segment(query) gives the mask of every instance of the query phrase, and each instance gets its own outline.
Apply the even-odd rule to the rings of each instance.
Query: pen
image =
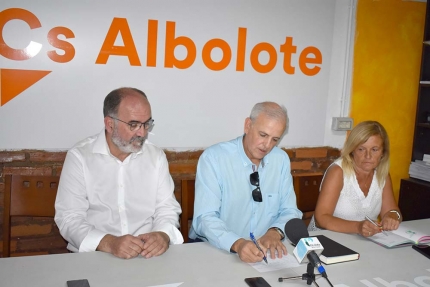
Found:
[[[268,263],[266,256],[265,256],[263,251],[256,240],[252,232],[250,233],[250,237],[253,242],[259,250],[259,251],[263,253],[263,259],[266,263],[267,265]]]
[[[380,225],[379,225],[369,217],[366,215],[365,218],[374,225],[380,228],[382,232],[385,236],[388,236],[385,231],[385,229],[384,231]]]

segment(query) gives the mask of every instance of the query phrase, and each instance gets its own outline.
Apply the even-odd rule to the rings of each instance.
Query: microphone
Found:
[[[303,238],[308,237],[309,235],[307,228],[305,224],[302,220],[297,218],[293,218],[286,223],[284,228],[285,232],[286,235],[293,245],[296,246],[300,239]]]
[[[305,258],[307,258],[314,268],[317,268],[320,273],[323,277],[327,277],[324,267],[323,267],[318,255],[316,252],[321,253],[323,248],[318,239],[314,237],[310,237],[305,224],[302,220],[297,218],[293,218],[285,224],[285,233],[293,245],[296,246],[293,253],[300,264]]]

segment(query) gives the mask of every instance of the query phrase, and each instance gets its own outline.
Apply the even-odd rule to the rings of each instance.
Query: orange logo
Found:
[[[26,10],[18,8],[11,8],[0,12],[0,55],[10,60],[21,61],[29,59],[35,56],[40,52],[43,45],[34,41],[30,41],[27,47],[23,49],[15,49],[8,46],[5,42],[3,36],[3,29],[7,22],[14,20],[21,20],[27,23],[30,29],[36,29],[41,27],[41,23],[34,14]],[[0,69],[0,105],[2,106],[51,72],[52,71],[34,70]],[[55,50],[47,52],[48,57],[55,62],[64,63],[72,60],[75,54],[74,47],[69,43],[62,40],[58,39],[58,35],[63,35],[67,38],[73,38],[74,34],[70,29],[63,27],[55,27],[49,31],[47,37],[50,44],[54,47],[64,51],[64,55],[59,55]]]
[[[158,20],[148,20],[146,62],[146,67],[156,67],[157,52],[164,52],[164,68],[189,69],[200,56],[205,67],[213,71],[220,71],[228,68],[235,55],[235,70],[242,73],[247,69],[263,74],[273,71],[278,63],[278,58],[282,58],[282,68],[286,75],[294,75],[298,69],[305,76],[315,76],[320,72],[323,59],[321,51],[317,47],[307,46],[300,50],[293,42],[293,37],[285,37],[283,43],[279,45],[279,51],[272,43],[261,42],[252,47],[247,47],[247,28],[239,27],[237,35],[236,50],[233,50],[228,42],[222,39],[216,38],[208,40],[203,46],[201,52],[191,38],[184,36],[176,36],[176,23],[171,21],[166,22],[164,51],[157,47],[159,34],[158,27]],[[98,54],[95,64],[107,65],[109,57],[118,56],[128,58],[130,66],[142,66],[127,19],[114,17]],[[26,22],[31,30],[42,27],[40,21],[34,14],[27,10],[19,8],[10,8],[0,12],[0,55],[14,61],[21,61],[30,59],[38,55],[42,48],[42,44],[31,40],[25,49],[14,49],[6,44],[3,37],[3,28],[10,20],[20,20]],[[33,85],[52,71],[7,69],[1,68],[0,73],[0,104],[3,105]],[[56,50],[51,50],[46,53],[51,60],[58,63],[67,63],[75,57],[75,48],[71,43],[57,38],[60,36],[67,39],[75,38],[73,31],[66,27],[54,27],[47,33],[47,40],[51,46],[63,52],[58,54]],[[187,52],[185,59],[176,59],[175,50],[178,46],[184,47]],[[222,56],[219,61],[213,60],[212,53],[214,49],[221,50]],[[259,58],[262,53],[267,55],[268,61],[262,64]],[[117,37],[122,37],[123,46],[115,46]],[[249,59],[246,59],[246,48],[251,48]]]
[[[142,66],[127,20],[124,18],[114,18],[108,31],[96,61],[96,64],[107,64],[109,56],[127,56],[131,66]],[[184,36],[176,36],[175,30],[176,26],[176,22],[166,21],[164,56],[164,67],[169,68],[188,69],[193,65],[197,57],[197,48],[194,42],[191,38]],[[201,56],[203,64],[209,69],[215,71],[220,71],[225,69],[229,66],[234,52],[225,40],[216,38],[210,40],[205,43],[202,49]],[[276,66],[278,58],[278,53],[276,49],[272,44],[266,42],[262,42],[255,45],[251,50],[249,62],[253,70],[260,73],[270,73]],[[298,61],[300,71],[307,76],[313,76],[319,73],[322,62],[322,55],[320,49],[310,46],[305,48],[300,52]],[[151,67],[156,67],[157,49],[158,25],[158,20],[148,20],[146,66]],[[280,46],[279,51],[282,57],[283,53],[283,69],[285,73],[291,75],[295,74],[295,67],[292,63],[292,57],[297,51],[297,47],[293,43],[293,37],[286,37],[284,43]],[[236,71],[241,72],[245,71],[245,65],[246,61],[245,57],[247,33],[247,28],[238,28],[236,58]],[[174,52],[177,46],[182,46],[187,50],[187,55],[184,59],[180,60],[175,57]],[[217,62],[212,59],[211,53],[216,48],[220,49],[223,55],[221,60]],[[267,53],[269,57],[268,63],[263,64],[260,62],[259,57],[261,53]],[[115,46],[114,44],[120,34],[125,46]]]
[[[2,106],[31,86],[51,72],[52,71],[27,70],[1,69],[0,70],[0,83],[1,87],[0,96],[1,101],[0,104]]]

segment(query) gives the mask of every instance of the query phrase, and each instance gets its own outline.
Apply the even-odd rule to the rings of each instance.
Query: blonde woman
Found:
[[[314,215],[309,225],[308,230],[326,229],[346,233],[357,233],[367,237],[372,236],[385,230],[393,230],[397,229],[402,219],[400,211],[394,199],[391,179],[389,173],[389,139],[386,131],[380,123],[375,121],[366,121],[357,125],[351,132],[346,141],[340,157],[327,169],[320,187],[320,193]],[[380,219],[378,226],[367,220],[366,216],[376,222]]]

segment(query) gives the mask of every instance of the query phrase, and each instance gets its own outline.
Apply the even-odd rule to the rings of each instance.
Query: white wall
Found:
[[[2,95],[6,94],[4,86],[12,87],[11,82],[23,80],[5,78],[4,69],[43,70],[52,72],[0,107],[0,149],[67,149],[80,140],[103,129],[102,103],[104,98],[111,90],[123,86],[132,86],[143,90],[150,100],[156,125],[149,140],[164,148],[179,150],[203,148],[215,143],[231,139],[242,133],[244,120],[256,102],[275,101],[287,107],[290,121],[289,132],[279,145],[285,147],[342,146],[346,132],[334,132],[330,130],[332,116],[348,116],[349,110],[350,60],[352,53],[351,43],[355,13],[355,0],[283,0],[261,1],[254,0],[228,1],[167,0],[161,1],[138,0],[116,1],[61,1],[3,0],[0,4],[0,22],[6,22],[1,33],[7,47],[22,50],[32,41],[42,44],[40,52],[28,60],[15,60],[7,57],[0,42],[0,60]],[[115,17],[126,19],[142,66],[131,66],[127,57],[110,55],[106,64],[95,64],[112,22]],[[164,50],[167,20],[176,23],[175,37],[185,36],[193,40],[198,54],[194,62],[188,69],[164,68]],[[207,68],[202,59],[202,47],[210,40],[216,38],[223,39],[232,50],[231,63],[224,70],[214,71]],[[48,31],[57,26],[66,27],[73,32],[74,38],[58,37],[74,46],[75,54],[71,60],[63,63],[55,62],[46,53],[53,50],[62,55],[65,51],[52,47],[47,38]],[[250,55],[253,48],[260,42],[267,42],[277,50],[276,68],[267,73],[259,73],[251,66]],[[307,67],[319,66],[321,70],[315,76],[306,76],[298,65],[299,54],[308,46],[316,47],[322,53],[322,64]],[[157,61],[156,67],[148,67],[146,63],[148,27],[148,19],[158,20]],[[32,29],[22,20],[6,21],[4,11],[10,8],[22,8],[34,14],[40,20],[41,28]],[[287,74],[283,68],[284,54],[280,52],[280,46],[286,41],[286,37],[291,37],[298,51],[291,56],[291,65],[295,67],[295,74]],[[245,61],[244,71],[236,71],[238,32],[239,27],[247,29]],[[186,49],[179,45],[175,50],[176,59],[183,59],[187,56]],[[215,47],[211,55],[213,62],[224,58],[221,50]],[[258,59],[263,66],[270,60],[267,52],[261,52]],[[114,45],[123,46],[122,37],[118,37]]]

